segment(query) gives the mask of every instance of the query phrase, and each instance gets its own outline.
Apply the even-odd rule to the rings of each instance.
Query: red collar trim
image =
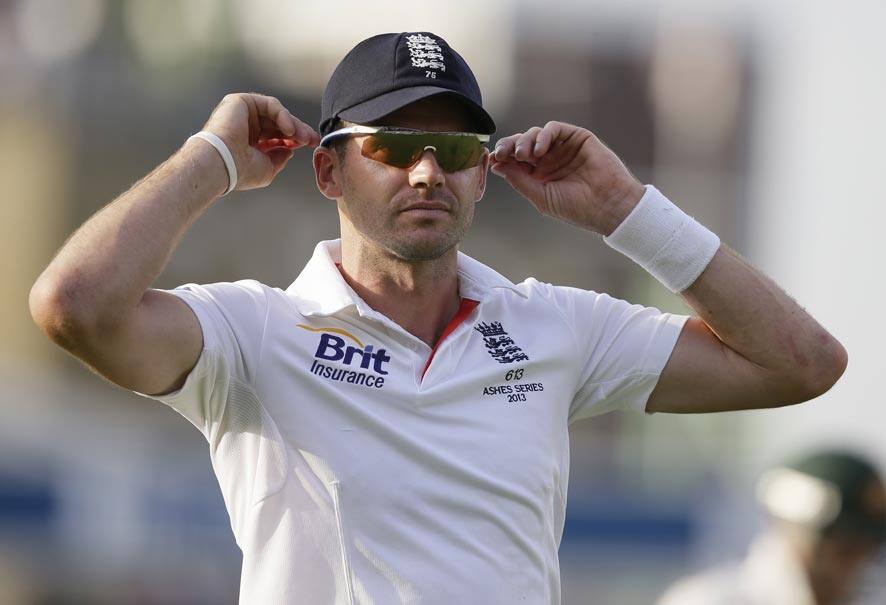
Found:
[[[456,313],[449,322],[434,345],[422,373],[423,378],[434,357],[436,352],[440,345],[467,317],[479,304],[479,301],[466,298],[461,298],[459,307]],[[335,263],[337,268],[341,271],[341,263]]]
[[[466,298],[461,298],[459,308],[456,313],[444,329],[436,343],[434,345],[422,373],[422,379],[431,363],[438,348],[445,338],[455,330],[479,304],[479,301]]]

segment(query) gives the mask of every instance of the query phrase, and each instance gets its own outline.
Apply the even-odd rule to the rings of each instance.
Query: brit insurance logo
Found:
[[[311,332],[319,333],[319,340],[310,371],[313,374],[331,381],[375,388],[383,388],[386,376],[389,372],[385,367],[392,360],[384,348],[377,348],[372,344],[365,344],[352,334],[343,329],[332,327],[315,328],[302,324],[297,324],[298,327]]]
[[[438,70],[445,73],[446,69],[444,62],[443,52],[437,40],[428,36],[421,34],[413,34],[406,36],[407,46],[410,56],[412,66],[419,69],[425,69],[425,78],[436,79]]]
[[[486,323],[482,322],[473,327],[475,330],[481,333],[485,345],[489,354],[498,362],[504,364],[528,360],[529,358],[507,333],[500,322],[496,322]]]

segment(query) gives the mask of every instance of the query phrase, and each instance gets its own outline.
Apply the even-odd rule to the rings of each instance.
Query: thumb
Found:
[[[265,153],[274,167],[274,172],[275,176],[281,172],[290,159],[293,157],[293,152],[291,149],[279,148],[275,148]]]
[[[251,146],[248,146],[245,160],[242,166],[238,166],[239,176],[237,190],[246,190],[264,187],[270,184],[277,172],[277,170],[269,154],[263,152]]]
[[[532,176],[533,166],[525,163],[497,162],[490,166],[490,171],[494,174],[501,177],[513,188],[525,197],[531,200],[539,199],[543,194],[543,186],[537,179]]]

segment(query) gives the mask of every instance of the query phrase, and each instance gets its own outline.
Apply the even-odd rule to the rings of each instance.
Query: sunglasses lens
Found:
[[[418,146],[417,136],[411,135],[400,135],[393,133],[377,133],[366,137],[362,146],[362,156],[394,167],[405,168],[410,166],[417,161],[423,148]]]
[[[417,162],[426,148],[432,146],[435,150],[435,155],[438,163],[445,172],[453,172],[477,166],[482,156],[483,145],[476,137],[459,135],[416,134],[391,132],[381,132],[367,136],[362,145],[362,156],[399,168],[408,168]]]
[[[482,156],[483,145],[476,137],[456,135],[432,135],[433,142],[430,144],[435,147],[437,160],[445,172],[455,172],[476,166]]]

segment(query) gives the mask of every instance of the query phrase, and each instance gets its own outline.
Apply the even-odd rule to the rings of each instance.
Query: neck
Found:
[[[454,247],[435,260],[409,261],[401,259],[362,238],[342,237],[342,260],[340,270],[347,283],[371,308],[383,314],[431,347],[436,343],[448,323],[458,310],[460,301],[458,291],[457,268],[457,251]]]

